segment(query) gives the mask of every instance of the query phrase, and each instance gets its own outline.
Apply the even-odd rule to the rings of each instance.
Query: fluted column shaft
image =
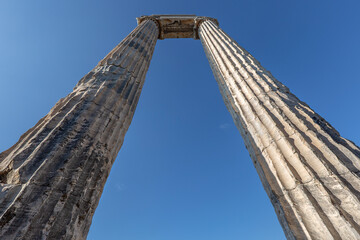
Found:
[[[72,92],[64,98],[58,101],[51,111],[32,128],[25,133],[16,144],[6,151],[0,154],[0,181],[1,185],[0,206],[0,239],[85,239],[87,235],[95,209],[99,201],[103,188],[111,167],[123,142],[125,134],[130,124],[136,107],[155,46],[159,32],[157,25],[153,20],[146,20],[138,26],[91,71],[81,79]]]
[[[280,222],[288,239],[360,239],[360,183],[359,179],[360,159],[360,149],[350,141],[341,137],[333,127],[293,94],[267,71],[247,52],[226,34],[213,22],[206,20],[199,26],[199,36],[227,107],[242,136],[266,191],[274,207]]]

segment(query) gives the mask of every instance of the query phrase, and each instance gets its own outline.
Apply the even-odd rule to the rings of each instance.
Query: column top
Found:
[[[190,15],[150,15],[148,16],[142,16],[137,18],[138,25],[146,20],[150,20],[154,21],[157,25],[159,29],[159,39],[174,38],[190,38],[199,39],[198,33],[198,29],[201,23],[206,20],[212,20],[215,24],[219,25],[217,19],[202,16]]]

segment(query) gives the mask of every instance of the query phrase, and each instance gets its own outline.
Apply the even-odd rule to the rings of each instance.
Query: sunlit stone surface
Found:
[[[304,103],[295,96],[282,84],[260,65],[261,64],[219,28],[216,23],[206,19],[199,27],[199,35],[226,105],[232,116],[243,138],[266,191],[274,207],[283,228],[288,239],[360,239],[360,205],[359,200],[360,183],[359,179],[360,159],[360,149],[350,141],[341,137],[333,127]]]

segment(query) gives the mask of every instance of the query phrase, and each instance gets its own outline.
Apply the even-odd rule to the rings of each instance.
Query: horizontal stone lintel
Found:
[[[157,25],[159,29],[159,39],[174,38],[190,38],[199,39],[198,32],[198,28],[201,22],[207,19],[210,19],[218,25],[218,21],[216,19],[207,17],[192,15],[151,15],[149,16],[142,16],[136,19],[138,24],[139,24],[145,20],[153,20]]]

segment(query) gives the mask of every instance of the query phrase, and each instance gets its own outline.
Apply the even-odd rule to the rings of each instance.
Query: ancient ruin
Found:
[[[0,154],[0,239],[86,239],[93,215],[112,165],[120,149],[137,105],[157,39],[176,38],[189,38],[200,39],[226,105],[244,140],[265,189],[274,207],[279,220],[288,239],[360,239],[360,149],[352,142],[341,137],[331,125],[295,96],[266,70],[251,55],[220,29],[216,19],[191,15],[153,15],[138,18],[138,26],[93,69],[81,79],[70,94],[59,100],[49,113],[23,135],[15,145]]]

